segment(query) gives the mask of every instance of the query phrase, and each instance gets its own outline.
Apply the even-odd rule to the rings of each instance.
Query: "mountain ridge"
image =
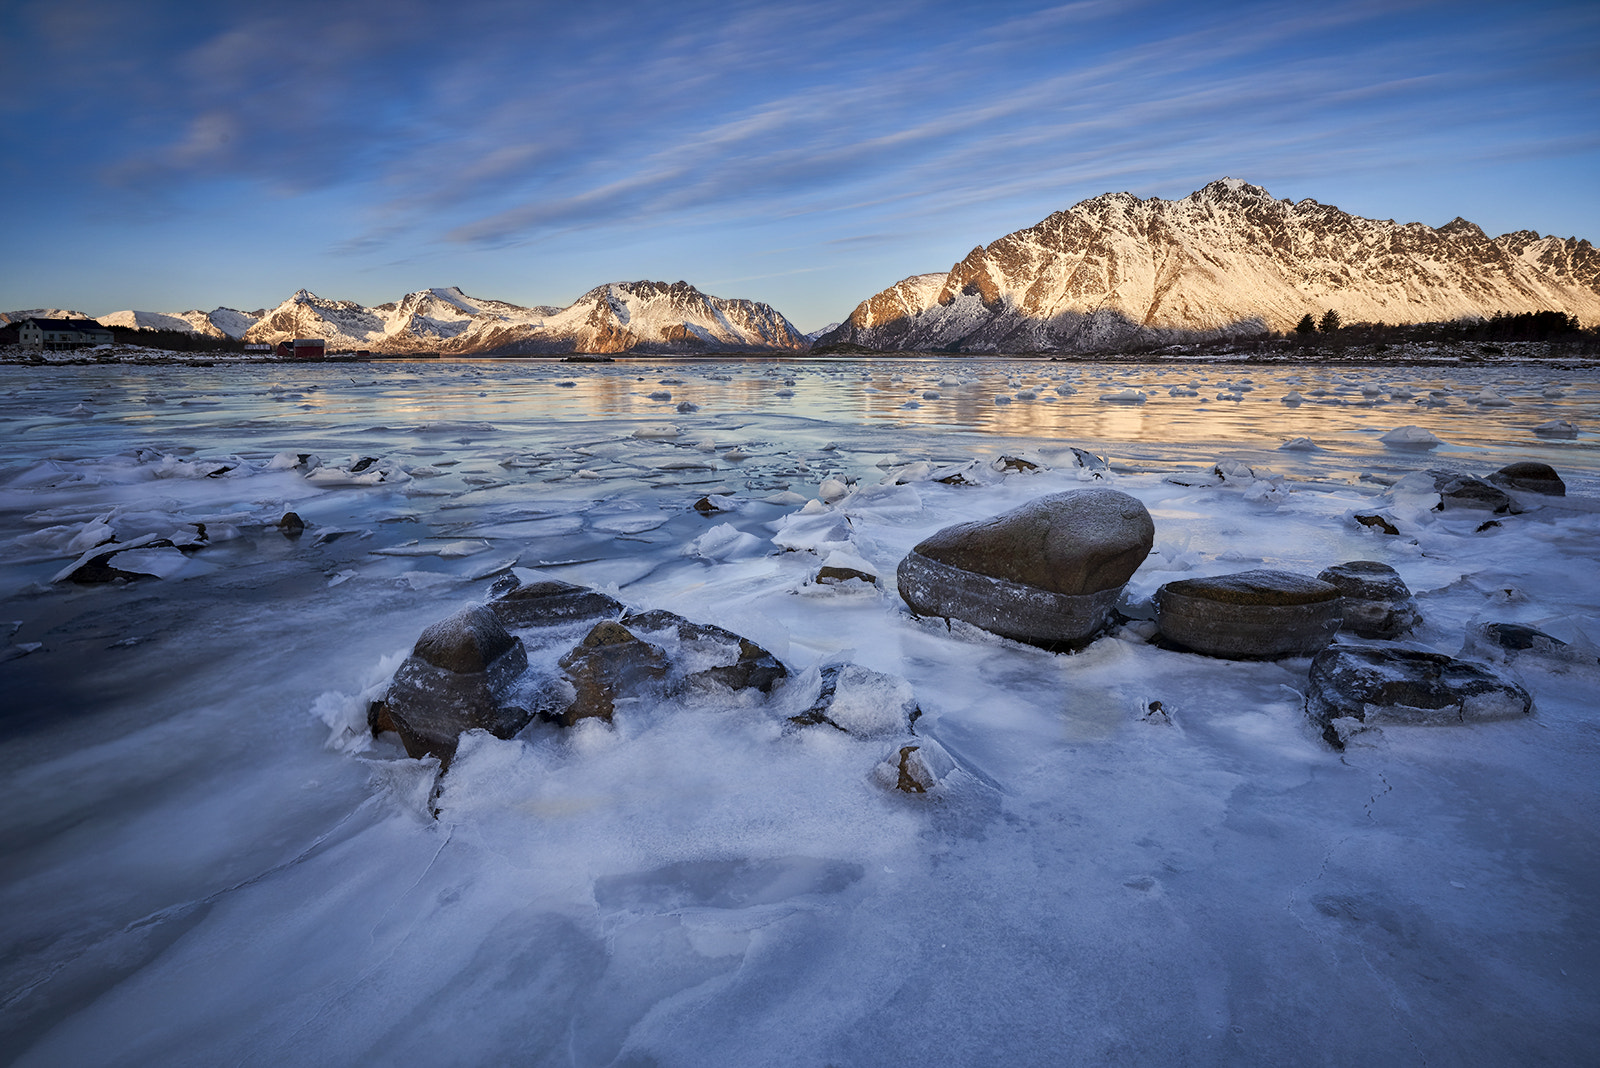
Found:
[[[1309,198],[1298,202],[1274,199],[1263,187],[1224,177],[1174,202],[1122,192],[1101,194],[970,252],[946,272],[910,276],[863,301],[840,327],[815,339],[818,345],[848,344],[883,350],[962,351],[1079,351],[1170,340],[1198,340],[1290,330],[1302,315],[1335,308],[1346,321],[1424,322],[1557,308],[1592,323],[1600,318],[1600,255],[1588,241],[1517,231],[1491,239],[1477,225],[1459,217],[1439,228],[1353,216]]]

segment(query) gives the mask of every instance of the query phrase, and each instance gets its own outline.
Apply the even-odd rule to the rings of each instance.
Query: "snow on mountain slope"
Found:
[[[101,325],[129,328],[190,332],[217,337],[242,337],[259,317],[230,308],[220,307],[210,312],[195,310],[178,313],[160,313],[132,310],[120,311],[101,316],[97,320]]]
[[[62,309],[23,309],[0,314],[0,321],[11,322],[17,322],[29,318],[89,319],[92,318],[78,311]]]
[[[398,301],[367,309],[353,302],[327,300],[303,290],[266,313],[245,335],[249,341],[275,342],[294,337],[324,337],[331,347],[391,352],[437,351],[448,354],[496,353],[500,354],[733,351],[805,349],[807,340],[780,314],[765,304],[707,296],[687,283],[629,282],[598,286],[567,308],[526,307],[468,296],[453,286],[412,292]]]
[[[853,343],[876,348],[969,351],[1080,350],[1180,333],[1203,336],[1290,329],[1305,314],[1336,308],[1345,321],[1419,322],[1558,308],[1591,323],[1600,318],[1600,255],[1589,242],[1517,232],[1490,239],[1477,226],[1459,218],[1440,228],[1360,218],[1310,199],[1291,203],[1239,179],[1223,178],[1175,202],[1114,192],[1093,198],[972,252],[943,275],[924,275],[902,281],[860,304],[840,328],[818,339],[818,344]]]

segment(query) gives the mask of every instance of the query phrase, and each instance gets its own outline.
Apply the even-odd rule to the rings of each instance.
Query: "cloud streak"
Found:
[[[1224,171],[1257,180],[1329,172],[1368,182],[1394,159],[1449,176],[1475,161],[1531,155],[1582,161],[1600,90],[1594,62],[1600,19],[1586,4],[1544,4],[1512,14],[1497,7],[1427,2],[1193,5],[1161,1],[974,5],[909,1],[886,5],[723,2],[671,6],[620,3],[603,7],[468,1],[447,9],[413,0],[198,5],[161,1],[139,9],[97,0],[24,1],[12,73],[0,75],[0,114],[45,143],[44,166],[61,168],[61,212],[75,195],[179,217],[198,196],[319,205],[331,247],[348,257],[415,258],[419,250],[491,256],[587,234],[616,245],[702,229],[782,228],[777,243],[823,257],[847,243],[893,247],[875,237],[945,221],[953,232],[1014,215],[1019,226],[1115,185],[1179,195]],[[60,66],[83,46],[107,51],[112,61],[63,78]]]

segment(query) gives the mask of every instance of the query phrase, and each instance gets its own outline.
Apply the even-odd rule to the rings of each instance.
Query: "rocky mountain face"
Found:
[[[468,296],[453,286],[410,293],[399,301],[368,308],[349,301],[327,300],[303,290],[266,313],[244,334],[246,340],[272,343],[295,337],[323,337],[331,347],[392,353],[435,351],[447,354],[676,353],[733,351],[802,350],[809,343],[782,315],[764,303],[708,296],[684,281],[671,284],[643,281],[603,285],[590,291],[569,307],[526,307]]]
[[[1600,319],[1600,253],[1586,240],[1560,239],[1522,230],[1491,239],[1476,225],[1459,218],[1440,228],[1355,217],[1314,200],[1276,200],[1260,187],[1225,177],[1175,202],[1117,192],[1093,198],[972,252],[947,272],[906,278],[859,305],[843,325],[817,339],[817,344],[854,344],[877,349],[936,351],[1084,351],[1137,342],[1229,336],[1291,329],[1303,315],[1335,308],[1345,322],[1428,322],[1512,312],[1560,309],[1590,324]]]

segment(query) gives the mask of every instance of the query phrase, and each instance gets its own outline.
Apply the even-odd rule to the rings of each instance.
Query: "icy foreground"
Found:
[[[10,818],[0,846],[6,931],[0,967],[0,1053],[19,1064],[516,1063],[550,1064],[1581,1063],[1600,1041],[1600,847],[1593,627],[1600,601],[1600,375],[1547,369],[1327,371],[1058,367],[1012,361],[795,363],[0,369],[0,552]],[[696,692],[565,729],[539,724],[508,741],[468,734],[447,775],[366,730],[366,709],[425,626],[476,600],[504,574],[557,577],[750,636],[794,672],[772,695]],[[1460,655],[1476,622],[1529,623],[1578,654],[1496,661],[1532,692],[1537,712],[1522,722],[1361,732],[1339,755],[1304,720],[1307,659],[1238,664],[1157,648],[1139,619],[1164,581],[1268,567],[1308,573],[1360,558],[1392,564],[1418,598],[1417,646]],[[1077,487],[1110,487],[1142,500],[1155,521],[1155,548],[1123,598],[1131,622],[1069,656],[911,618],[892,588],[897,562],[934,531]],[[914,731],[950,758],[938,789],[921,796],[887,790],[876,771],[902,736],[791,727],[786,718],[825,665],[843,660],[903,681],[922,712]],[[1555,466],[1568,496],[1515,495],[1520,513],[1435,506],[1433,467],[1484,475],[1521,459]],[[81,586],[61,574],[115,536],[152,576]],[[828,563],[880,581],[815,582]],[[1534,430],[1570,422],[1573,438]]]

